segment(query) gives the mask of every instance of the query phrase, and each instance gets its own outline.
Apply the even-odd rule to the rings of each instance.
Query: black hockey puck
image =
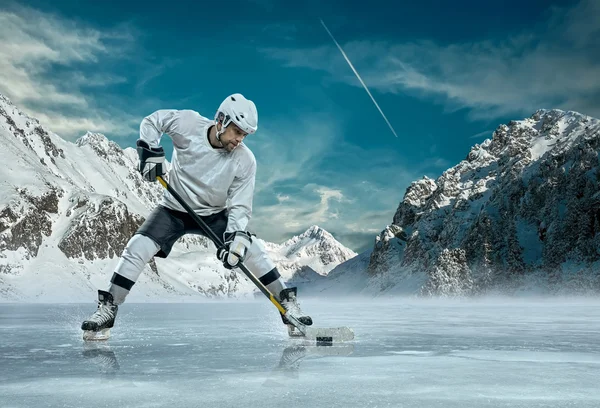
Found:
[[[319,346],[332,346],[333,341],[333,337],[329,337],[316,337],[316,345]]]

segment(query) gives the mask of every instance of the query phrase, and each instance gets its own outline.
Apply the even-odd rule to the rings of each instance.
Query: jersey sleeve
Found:
[[[185,111],[173,110],[158,110],[143,119],[140,125],[140,139],[146,141],[150,147],[158,147],[161,138],[163,134],[167,134],[172,139],[173,143],[176,148],[185,148],[189,143],[189,138],[186,131],[187,126],[185,122],[187,116]]]
[[[249,222],[252,212],[252,207],[255,183],[256,169],[256,162],[254,156],[252,155],[245,166],[240,166],[240,173],[234,179],[228,192],[229,202],[229,207],[228,224],[225,232],[245,231]]]

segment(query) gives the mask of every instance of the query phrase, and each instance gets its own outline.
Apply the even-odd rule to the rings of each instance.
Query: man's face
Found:
[[[222,143],[225,149],[230,152],[234,150],[242,141],[247,135],[247,134],[236,125],[232,121],[225,129],[225,131],[220,137]]]

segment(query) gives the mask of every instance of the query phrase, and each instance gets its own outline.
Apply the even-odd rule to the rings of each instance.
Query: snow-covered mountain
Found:
[[[313,225],[307,231],[300,235],[292,238],[279,245],[265,242],[265,246],[277,263],[281,273],[287,277],[292,278],[292,273],[300,269],[304,266],[309,267],[316,273],[322,276],[326,275],[336,266],[358,255],[353,251],[340,244],[332,235],[320,227]]]
[[[489,292],[515,293],[521,291],[544,293],[572,293],[595,292],[600,291],[600,120],[571,111],[539,110],[531,117],[499,126],[490,139],[474,146],[463,161],[446,171],[436,180],[425,177],[412,183],[408,188],[390,224],[376,237],[372,250],[338,266],[316,289],[325,290],[332,286],[333,278],[337,283],[354,282],[346,285],[346,291],[376,294],[468,295]],[[342,285],[336,285],[335,292],[343,290]]]
[[[24,114],[4,96],[0,95],[0,155],[4,166],[0,183],[0,301],[89,301],[94,299],[96,289],[105,288],[124,246],[161,197],[162,187],[157,183],[145,183],[137,171],[137,152],[132,148],[123,149],[100,134],[88,133],[72,144],[47,130],[35,119]],[[128,299],[135,301],[161,301],[171,299],[194,299],[201,295],[213,297],[228,296],[244,296],[253,292],[254,286],[243,274],[226,270],[216,259],[214,245],[208,239],[198,236],[186,236],[178,241],[168,259],[156,258],[142,274]],[[303,234],[280,245],[264,243],[287,279],[291,279],[296,272],[303,274],[307,267],[325,276],[335,266],[356,254],[341,245],[326,231],[314,226]]]

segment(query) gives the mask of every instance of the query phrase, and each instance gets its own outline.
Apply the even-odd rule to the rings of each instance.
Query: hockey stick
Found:
[[[212,230],[189,206],[183,199],[166,181],[162,176],[157,176],[157,179],[160,183],[179,203],[201,228],[217,247],[217,249],[225,247],[222,241]],[[236,267],[240,269],[261,291],[275,306],[279,311],[283,315],[306,337],[306,327],[294,316],[289,314],[281,304],[274,296],[247,268],[241,260]]]

